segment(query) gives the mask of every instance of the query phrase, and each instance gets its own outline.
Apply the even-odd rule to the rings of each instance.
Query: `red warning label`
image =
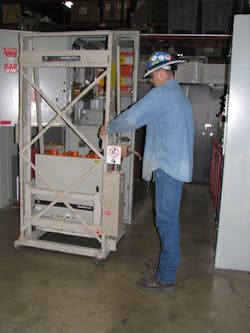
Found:
[[[5,47],[4,50],[4,56],[7,57],[17,57],[17,48],[7,47]]]
[[[9,120],[0,120],[0,125],[11,125],[11,121]]]
[[[18,72],[18,64],[5,63],[4,66],[4,72],[7,73],[14,73]]]

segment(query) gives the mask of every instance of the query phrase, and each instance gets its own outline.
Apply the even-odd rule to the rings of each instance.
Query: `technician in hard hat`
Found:
[[[177,269],[180,261],[180,230],[179,215],[182,192],[184,182],[190,182],[192,178],[194,129],[193,122],[192,108],[181,87],[175,78],[174,72],[182,61],[173,59],[167,52],[157,51],[152,54],[147,64],[147,71],[144,77],[150,77],[154,87],[140,100],[113,120],[106,126],[100,127],[99,136],[132,131],[147,125],[143,163],[143,179],[149,182],[153,178],[155,182],[155,189],[156,225],[158,229],[161,241],[161,251],[158,264],[151,260],[146,260],[146,265],[156,269],[156,274],[150,278],[142,277],[137,281],[138,286],[146,290],[157,290],[172,291],[175,286]]]

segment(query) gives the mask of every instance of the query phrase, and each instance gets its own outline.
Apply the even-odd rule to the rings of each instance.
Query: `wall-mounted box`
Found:
[[[222,34],[229,33],[232,25],[233,7],[233,0],[202,0],[201,5],[201,18],[202,16],[201,25],[201,29],[203,34]]]
[[[97,1],[79,1],[72,6],[71,9],[70,16],[71,14],[71,23],[95,23],[100,22],[100,11],[99,2]]]
[[[192,34],[196,33],[198,12],[199,0],[186,0],[188,1],[180,0],[173,1],[168,1],[168,32],[171,33],[192,33]]]
[[[129,5],[128,1],[124,1],[124,2],[117,0],[114,1],[113,4],[114,8],[112,13],[111,1],[106,1],[108,0],[104,1],[103,16],[103,20],[105,21],[109,21],[113,18],[114,22],[115,21],[126,20],[127,16],[127,12]]]
[[[226,78],[226,64],[214,64],[192,63],[186,63],[188,64],[183,64],[179,66],[178,71],[176,71],[176,78],[180,83],[191,84],[211,84],[224,85]]]

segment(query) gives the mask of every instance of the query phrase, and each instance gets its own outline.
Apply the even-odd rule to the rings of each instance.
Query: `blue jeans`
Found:
[[[164,172],[160,169],[154,170],[155,188],[156,223],[161,241],[161,247],[160,260],[157,275],[157,279],[162,282],[169,283],[174,283],[176,280],[176,273],[180,260],[180,229],[179,216],[181,197],[182,196],[183,182],[176,180]]]

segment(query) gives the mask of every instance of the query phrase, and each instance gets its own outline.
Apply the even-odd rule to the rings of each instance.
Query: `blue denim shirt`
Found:
[[[186,182],[190,182],[192,178],[194,129],[193,122],[192,108],[184,93],[183,89],[175,79],[171,79],[162,85],[154,88],[135,104],[123,112],[109,123],[106,130],[108,134],[130,132],[147,124],[145,146],[143,160],[143,178],[148,181],[151,180],[153,171],[159,168],[172,177],[180,181]]]

